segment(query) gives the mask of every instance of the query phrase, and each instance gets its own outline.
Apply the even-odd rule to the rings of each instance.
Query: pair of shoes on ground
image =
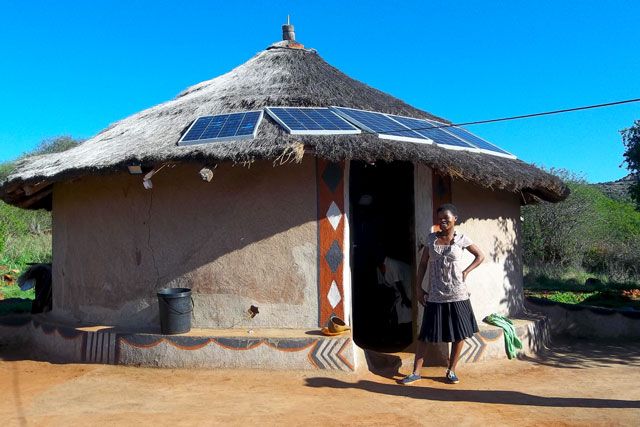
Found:
[[[400,380],[400,384],[407,385],[417,382],[423,378],[421,376],[414,373],[411,373]],[[459,379],[455,373],[451,370],[447,369],[445,376],[448,383],[455,384],[459,383]]]

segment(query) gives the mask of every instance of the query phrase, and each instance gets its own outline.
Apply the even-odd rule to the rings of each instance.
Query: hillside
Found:
[[[601,190],[608,197],[618,201],[631,202],[631,199],[629,195],[629,188],[632,184],[634,182],[634,178],[633,174],[630,174],[620,180],[593,184],[593,185]]]

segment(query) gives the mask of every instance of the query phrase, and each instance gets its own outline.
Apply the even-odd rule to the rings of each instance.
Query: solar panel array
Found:
[[[267,113],[290,133],[293,134],[323,135],[330,134],[357,134],[362,132],[359,129],[327,108],[279,107],[266,107]]]
[[[234,113],[199,117],[191,126],[178,143],[181,145],[191,145],[224,140],[254,138],[256,132],[263,115],[263,111],[250,111],[246,112]]]
[[[515,158],[515,156],[462,128],[426,119],[420,119],[358,109],[333,106],[329,108],[309,107],[266,107],[266,113],[291,134],[314,135],[359,134],[362,130],[375,134],[384,139],[433,144],[449,149],[488,153],[494,155]],[[254,138],[264,113],[260,110],[200,117],[191,125],[179,142],[180,145],[190,145],[225,140]]]
[[[476,148],[467,142],[456,137],[437,127],[436,123],[420,119],[391,115],[392,118],[407,127],[413,129],[417,133],[424,137],[434,141],[437,145],[446,147],[472,150]]]
[[[498,154],[510,157],[514,157],[513,155],[489,142],[484,140],[468,131],[465,129],[458,127],[452,126],[444,128],[444,130],[451,133],[457,137],[465,140],[471,143],[477,147],[479,151],[486,152],[492,154]]]
[[[462,128],[430,120],[413,118],[342,107],[330,107],[343,117],[364,130],[377,134],[380,138],[425,143],[434,143],[445,148],[487,153],[499,156],[515,158],[512,154],[482,139]]]
[[[431,143],[428,139],[404,126],[383,113],[340,107],[330,107],[336,112],[359,127],[369,132],[378,134],[379,138],[388,139],[405,140],[410,141]]]

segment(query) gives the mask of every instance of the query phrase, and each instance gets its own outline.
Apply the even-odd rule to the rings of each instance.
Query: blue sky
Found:
[[[316,49],[327,61],[351,76],[416,106],[458,123],[640,97],[640,32],[637,28],[640,15],[640,1],[418,1],[414,2],[308,1],[176,2],[162,1],[0,1],[0,161],[9,160],[35,147],[41,140],[64,134],[86,139],[118,119],[172,98],[185,87],[229,71],[281,37],[281,25],[290,13],[299,42]],[[572,170],[595,182],[618,179],[628,174],[621,166],[623,149],[619,131],[640,118],[640,103],[548,117],[469,127],[474,132],[534,164]]]

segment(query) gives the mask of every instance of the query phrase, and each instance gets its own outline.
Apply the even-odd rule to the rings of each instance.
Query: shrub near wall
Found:
[[[613,281],[633,281],[640,284],[640,212],[636,211],[633,204],[608,198],[600,189],[575,179],[567,181],[572,193],[566,201],[555,204],[547,203],[525,206],[523,210],[523,218],[524,262],[530,271],[546,273],[552,275],[561,275],[570,270],[586,270],[586,272],[604,276]]]
[[[10,270],[23,270],[28,262],[51,262],[51,214],[43,210],[38,211],[26,210],[14,207],[0,201],[0,267]],[[33,152],[25,154],[24,156],[49,154],[67,150],[76,146],[83,141],[67,136],[61,136],[43,140]],[[14,167],[13,162],[0,163],[0,182],[6,179]]]
[[[0,201],[0,264],[10,268],[22,270],[30,262],[51,262],[51,216],[49,212],[43,210],[37,211],[30,211],[17,208]]]
[[[1,255],[4,251],[5,246],[7,237],[7,232],[5,223],[0,220],[0,253]]]
[[[571,194],[565,201],[558,203],[542,203],[523,207],[523,219],[524,262],[531,269],[544,269],[548,267],[564,269],[577,268],[581,265],[584,253],[597,242],[601,233],[595,210],[590,208],[591,204],[590,198],[592,194],[588,191],[584,191],[586,186],[576,182],[569,181],[568,185],[571,190]]]

